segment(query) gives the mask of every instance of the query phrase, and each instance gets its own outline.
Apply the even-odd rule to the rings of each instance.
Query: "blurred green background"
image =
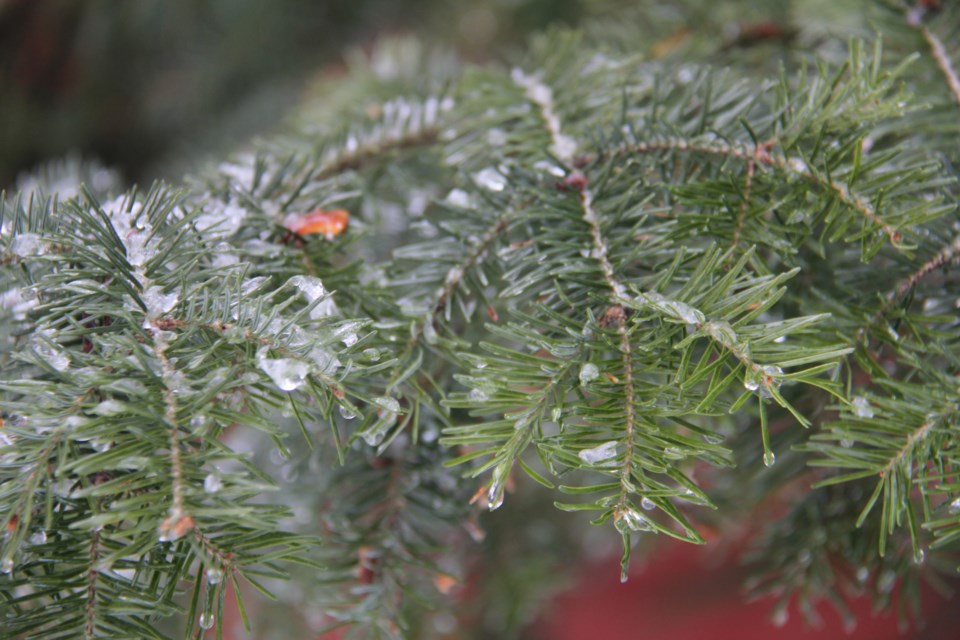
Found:
[[[268,129],[296,104],[302,87],[312,75],[336,69],[345,51],[366,46],[386,34],[418,33],[452,46],[469,59],[487,59],[506,43],[517,42],[527,32],[555,22],[575,23],[597,3],[582,0],[145,0],[0,0],[0,185],[9,186],[19,173],[45,160],[76,152],[119,169],[127,181],[145,182],[157,177],[178,177],[201,157],[224,151]]]

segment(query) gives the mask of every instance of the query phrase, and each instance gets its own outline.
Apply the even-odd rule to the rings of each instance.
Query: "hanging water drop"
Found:
[[[198,414],[190,418],[189,425],[192,429],[198,429],[204,426],[207,422],[207,416],[200,414]]]
[[[594,363],[585,363],[580,370],[579,376],[580,384],[585,385],[599,377],[599,369]]]
[[[371,362],[375,362],[379,361],[380,357],[380,353],[377,349],[373,348],[366,348],[362,353],[363,357]]]
[[[4,557],[0,562],[0,573],[7,574],[12,573],[14,566],[14,561],[12,557]]]
[[[208,630],[214,627],[215,621],[215,617],[212,613],[208,612],[203,612],[199,617],[198,624],[201,629]]]
[[[775,464],[776,458],[774,452],[770,451],[766,451],[763,456],[763,462],[765,466],[770,467]]]
[[[617,454],[617,441],[609,441],[592,448],[582,450],[578,453],[578,457],[587,464],[597,464],[614,458]]]
[[[950,504],[948,510],[950,514],[956,514],[960,513],[960,497],[953,500]]]
[[[29,544],[39,546],[47,543],[47,535],[45,531],[41,529],[30,536],[29,540]]]
[[[258,362],[259,367],[270,377],[280,390],[287,392],[291,392],[302,386],[306,379],[308,372],[308,366],[303,362],[290,358],[273,359],[264,357],[259,357]]]
[[[218,475],[211,473],[206,476],[204,480],[204,489],[206,493],[213,494],[219,492],[222,488],[222,480]]]
[[[378,397],[373,399],[373,402],[389,413],[399,413],[400,409],[399,401],[391,397]]]
[[[761,384],[762,377],[758,369],[750,366],[749,365],[744,376],[743,385],[749,391],[757,391]]]
[[[650,511],[656,508],[656,504],[652,500],[647,497],[643,497],[641,502],[641,506],[645,511]]]
[[[438,335],[431,319],[428,318],[424,323],[422,332],[424,340],[427,344],[434,345],[438,343]]]
[[[355,418],[356,414],[347,407],[343,405],[339,405],[339,410],[340,414],[343,418],[347,420],[351,420]]]

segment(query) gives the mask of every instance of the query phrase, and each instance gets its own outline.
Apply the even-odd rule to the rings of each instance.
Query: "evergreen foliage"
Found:
[[[83,193],[51,193],[51,178],[2,202],[2,365],[0,625],[5,638],[194,637],[220,625],[228,597],[245,606],[271,592],[294,609],[323,613],[283,623],[306,628],[346,625],[355,637],[431,637],[431,616],[452,606],[447,592],[471,570],[486,523],[523,529],[530,502],[554,501],[567,527],[591,519],[622,541],[625,580],[632,550],[661,535],[703,544],[705,530],[761,515],[770,523],[751,547],[752,590],[805,606],[827,597],[846,615],[845,595],[867,591],[883,606],[898,582],[913,596],[921,579],[956,569],[960,532],[958,279],[957,152],[960,59],[946,44],[960,27],[960,10],[894,3],[858,5],[883,37],[856,23],[837,35],[809,19],[791,44],[677,32],[677,16],[651,12],[627,36],[623,23],[541,35],[509,67],[475,67],[407,40],[387,43],[300,109],[284,133],[188,178],[182,186],[120,192],[94,168],[59,167],[88,173]],[[518,628],[549,581],[539,564],[552,552],[518,534],[529,546],[513,570],[532,576],[513,604],[491,595],[505,637]],[[348,230],[300,235],[301,216],[316,209],[350,211]],[[788,512],[783,518],[765,511],[772,499]],[[781,50],[779,73],[768,64],[772,50]]]

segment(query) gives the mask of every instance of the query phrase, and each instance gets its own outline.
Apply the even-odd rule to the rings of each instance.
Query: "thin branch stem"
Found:
[[[946,80],[954,101],[960,106],[960,79],[955,71],[945,48],[941,40],[925,26],[920,29],[924,38],[930,47],[932,56],[943,74]]]
[[[97,588],[96,584],[99,572],[97,566],[99,555],[100,538],[101,534],[99,530],[94,530],[92,533],[89,557],[89,568],[87,574],[87,581],[85,611],[85,638],[91,640],[96,637],[96,608]]]
[[[910,454],[916,444],[925,438],[932,431],[940,416],[927,419],[916,429],[909,434],[904,444],[879,472],[878,474],[881,478],[894,469],[904,458]]]

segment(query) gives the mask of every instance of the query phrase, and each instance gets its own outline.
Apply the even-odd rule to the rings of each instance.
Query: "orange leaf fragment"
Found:
[[[349,212],[344,209],[335,209],[329,210],[317,209],[305,214],[295,214],[287,217],[283,224],[286,228],[300,235],[323,234],[327,240],[331,240],[345,230],[349,223]]]

